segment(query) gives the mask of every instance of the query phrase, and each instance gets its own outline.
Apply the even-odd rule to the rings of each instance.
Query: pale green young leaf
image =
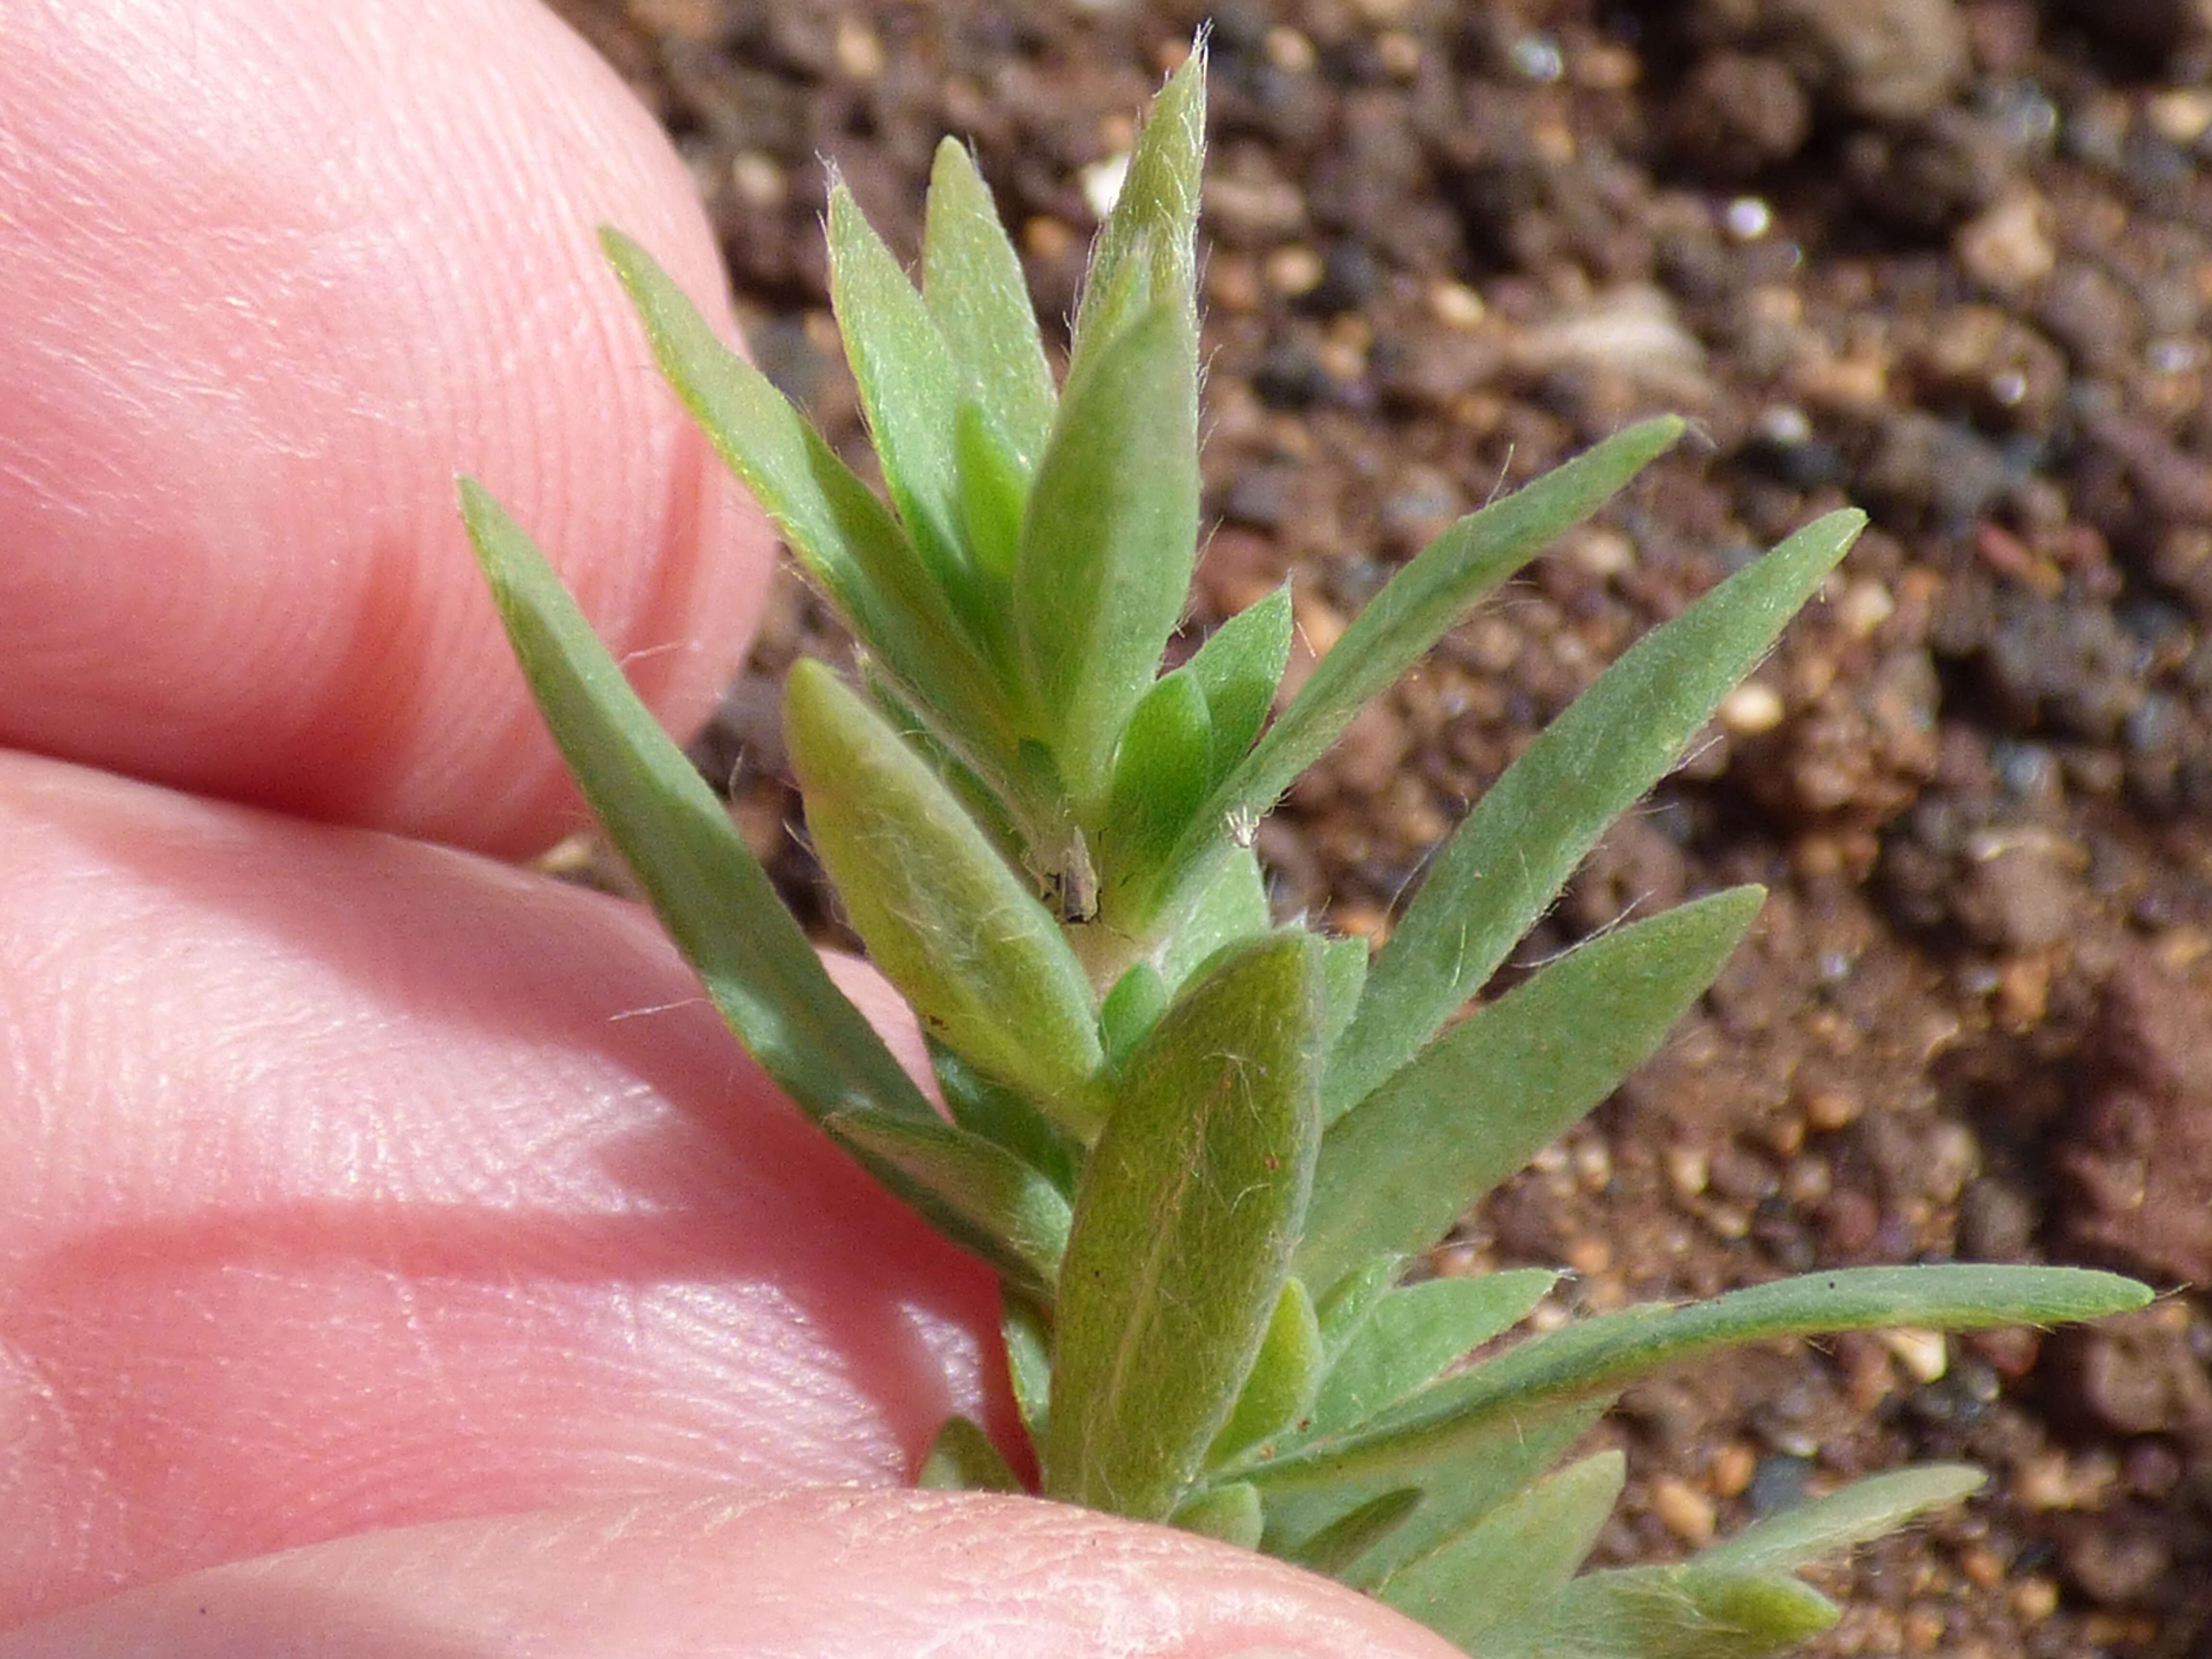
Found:
[[[1001,612],[1011,602],[1012,585],[1018,559],[1021,527],[1029,488],[1028,477],[992,431],[987,417],[974,400],[963,400],[956,418],[953,435],[960,521],[980,592]]]
[[[822,1127],[836,1139],[875,1162],[895,1167],[937,1198],[939,1212],[965,1224],[960,1243],[994,1267],[1006,1279],[1049,1306],[1069,1229],[1071,1212],[1067,1198],[1048,1177],[1000,1146],[941,1121],[870,1111],[839,1111],[824,1117]]]
[[[635,304],[662,372],[716,450],[757,500],[808,572],[859,637],[905,689],[957,725],[975,750],[1003,753],[1016,739],[999,685],[896,520],[759,372],[722,343],[691,302],[640,246],[610,228],[600,233],[608,258]]]
[[[1090,987],[1052,915],[1000,857],[937,774],[823,664],[804,659],[793,665],[786,684],[785,728],[791,760],[806,802],[809,833],[852,923],[877,966],[911,1003],[931,1030],[981,1069],[1023,1086],[1061,1127],[1082,1138],[1096,1131],[1098,1110],[1091,1081],[1102,1060]]]
[[[1863,514],[1841,511],[1816,520],[1638,641],[1536,739],[1478,802],[1435,861],[1389,943],[1376,957],[1360,1014],[1332,1054],[1324,1089],[1325,1115],[1347,1111],[1406,1062],[1486,981],[1544,910],[1601,832],[1673,766],[1721,700],[1765,653],[1784,625],[1817,589],[1864,524]],[[1330,659],[1352,640],[1349,629]]]
[[[1625,1479],[1626,1460],[1619,1450],[1607,1450],[1572,1463],[1391,1573],[1376,1591],[1379,1600],[1443,1635],[1470,1653],[1480,1652],[1489,1632],[1537,1611],[1569,1583],[1585,1560],[1619,1499]]]
[[[1248,1483],[1237,1482],[1202,1490],[1178,1507],[1170,1519],[1176,1528],[1249,1549],[1258,1547],[1264,1528],[1263,1509],[1258,1492]]]
[[[1188,907],[1182,913],[1160,953],[1160,972],[1166,975],[1170,990],[1179,985],[1215,951],[1268,930],[1267,878],[1260,867],[1260,860],[1249,847],[1224,847],[1201,879],[1192,885]]]
[[[1986,1482],[1983,1471],[1966,1466],[1936,1464],[1905,1469],[1858,1481],[1830,1496],[1806,1501],[1752,1524],[1733,1536],[1701,1551],[1696,1559],[1702,1567],[1751,1571],[1790,1571],[1893,1533],[1927,1510],[1958,1502],[1979,1489]]]
[[[1633,1568],[1589,1574],[1573,1580],[1528,1617],[1485,1633],[1483,1659],[1766,1659],[1831,1628],[1838,1615],[1833,1604],[1808,1586],[1788,1577],[1714,1571],[1695,1562],[1680,1566]]]
[[[1137,704],[1122,731],[1113,763],[1112,780],[1098,840],[1110,871],[1152,863],[1164,854],[1188,823],[1210,787],[1212,733],[1207,697],[1196,679],[1185,669],[1158,678]]]
[[[459,487],[463,517],[525,677],[579,787],[638,878],[662,924],[700,977],[712,1001],[763,1067],[814,1119],[856,1105],[917,1117],[934,1117],[932,1109],[863,1016],[834,985],[721,804],[640,701],[530,539],[478,484],[465,479]]]
[[[1452,1028],[1326,1132],[1298,1272],[1314,1285],[1328,1286],[1377,1255],[1405,1255],[1431,1244],[1466,1208],[1594,1107],[1650,1054],[1711,983],[1755,916],[1763,896],[1758,888],[1735,888],[1600,936],[1548,965],[1523,985]],[[1371,983],[1362,1009],[1379,994]]]
[[[1192,336],[1195,335],[1196,234],[1205,144],[1206,52],[1202,33],[1185,62],[1171,75],[1152,103],[1138,136],[1120,191],[1093,249],[1074,325],[1071,380],[1087,358],[1131,322],[1144,306],[1170,302],[1181,307]],[[1193,383],[1189,415],[1195,419],[1195,386]]]
[[[1171,997],[1166,981],[1156,966],[1149,961],[1139,961],[1122,973],[1100,1007],[1101,1041],[1110,1065],[1121,1066],[1168,1006]]]
[[[1183,1498],[1252,1364],[1276,1307],[1310,1185],[1317,1129],[1314,1096],[1320,973],[1310,939],[1290,933],[1268,936],[1221,957],[1163,1016],[1123,1070],[1115,1112],[1085,1164],[1061,1279],[1044,1469],[1046,1495],[1142,1519],[1164,1519]]]
[[[948,1417],[934,1437],[915,1474],[915,1485],[922,1490],[973,1491],[1017,1493],[1024,1490],[1021,1481],[981,1427],[967,1417]]]
[[[1397,1404],[1434,1379],[1448,1366],[1524,1318],[1558,1280],[1559,1273],[1543,1269],[1521,1269],[1460,1278],[1437,1279],[1394,1290],[1380,1300],[1328,1371],[1309,1416],[1308,1433],[1320,1435],[1356,1426]]]
[[[1839,1269],[1793,1277],[1680,1306],[1650,1305],[1582,1320],[1526,1341],[1425,1390],[1368,1424],[1281,1450],[1263,1473],[1232,1468],[1267,1483],[1297,1481],[1306,1463],[1322,1472],[1378,1466],[1401,1468],[1486,1439],[1500,1423],[1517,1423],[1531,1412],[1616,1392],[1642,1377],[1720,1350],[1778,1339],[1905,1326],[1958,1330],[2077,1322],[2146,1305],[2149,1289],[2116,1274],[2075,1268],[1954,1264],[1936,1266]]]
[[[1212,734],[1213,755],[1208,787],[1218,782],[1248,751],[1264,722],[1287,665],[1292,635],[1291,594],[1287,583],[1221,623],[1183,665],[1205,693]]]
[[[1056,404],[1052,377],[1019,258],[1004,228],[991,194],[964,145],[949,136],[940,143],[933,160],[926,212],[922,292],[931,313],[963,373],[963,382],[1008,447],[1024,481],[1042,454]]]
[[[1303,1284],[1294,1277],[1285,1281],[1255,1359],[1238,1394],[1234,1409],[1207,1449],[1207,1462],[1221,1462],[1295,1425],[1312,1404],[1325,1364],[1325,1352],[1315,1308]]]
[[[1033,1105],[1019,1091],[985,1074],[936,1037],[925,1038],[934,1074],[949,1114],[958,1127],[1000,1146],[1053,1182],[1065,1195],[1073,1195],[1081,1162],[1081,1146]]]
[[[1165,644],[1184,605],[1194,558],[1199,495],[1194,421],[1195,337],[1182,309],[1161,303],[1118,334],[1071,376],[1055,427],[1033,484],[1023,526],[1013,599],[1016,637],[1064,782],[1080,814],[1095,821],[1123,723],[1153,682]]]
[[[1140,901],[1164,900],[1208,845],[1225,834],[1244,841],[1302,772],[1329,751],[1358,714],[1419,660],[1475,601],[1539,554],[1557,535],[1588,515],[1682,434],[1679,419],[1645,421],[1453,525],[1388,582],[1346,629],[1254,748],[1230,768],[1164,868],[1158,890]]]
[[[915,547],[962,622],[973,631],[985,623],[982,592],[967,565],[954,432],[965,388],[962,374],[931,313],[897,259],[869,224],[842,180],[833,178],[826,215],[831,302],[887,489]]]

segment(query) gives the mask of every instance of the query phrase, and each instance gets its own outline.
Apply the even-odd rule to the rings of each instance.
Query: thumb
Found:
[[[266,1659],[311,1651],[322,1659],[539,1659],[835,1654],[857,1659],[956,1653],[975,1659],[1455,1659],[1448,1644],[1363,1596],[1270,1559],[1180,1533],[1028,1499],[959,1494],[818,1489],[762,1499],[702,1495],[425,1525],[362,1535],[191,1574],[0,1636],[0,1659],[110,1659],[156,1654],[170,1659]]]

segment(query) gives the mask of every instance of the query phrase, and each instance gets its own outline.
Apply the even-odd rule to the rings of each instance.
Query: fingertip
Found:
[[[322,1659],[571,1658],[617,1652],[726,1659],[804,1652],[880,1659],[957,1652],[966,1659],[1458,1659],[1449,1644],[1369,1599],[1267,1559],[1182,1534],[1030,1500],[959,1494],[812,1491],[757,1501],[698,1495],[373,1534],[199,1573],[49,1620],[0,1640],[0,1659],[95,1659],[159,1652],[167,1659],[259,1659],[312,1650]]]
[[[609,69],[533,0],[364,0],[275,9],[251,0],[137,0],[120,9],[35,8],[0,57],[0,278],[15,319],[0,350],[0,741],[191,790],[511,853],[544,845],[581,819],[500,636],[454,513],[454,472],[474,476],[544,548],[649,701],[679,730],[702,719],[745,646],[767,577],[768,535],[660,383],[593,233],[619,222],[714,319],[728,318],[718,255],[679,159]]]

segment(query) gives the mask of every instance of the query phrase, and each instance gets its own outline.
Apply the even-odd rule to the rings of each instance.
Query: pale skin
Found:
[[[1254,1556],[1036,1502],[912,1494],[899,1486],[946,1412],[1007,1427],[990,1279],[877,1193],[760,1080],[647,916],[510,866],[581,822],[477,585],[453,509],[453,474],[478,475],[542,541],[670,726],[692,729],[739,658],[759,604],[770,543],[659,385],[589,234],[612,220],[653,249],[702,303],[723,289],[682,166],[609,71],[528,0],[21,0],[0,11],[0,1659],[33,1656],[907,1655],[1431,1656],[1449,1649],[1364,1600]],[[912,1046],[879,988],[869,1006]]]

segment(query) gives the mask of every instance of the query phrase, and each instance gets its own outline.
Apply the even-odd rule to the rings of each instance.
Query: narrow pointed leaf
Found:
[[[1171,300],[1182,307],[1194,334],[1196,261],[1195,240],[1205,144],[1206,52],[1202,35],[1184,63],[1170,76],[1148,112],[1137,139],[1120,193],[1094,247],[1074,327],[1071,380],[1086,358],[1133,319],[1130,305]]]
[[[1267,1483],[1296,1480],[1307,1461],[1320,1468],[1364,1467],[1370,1459],[1393,1468],[1451,1450],[1547,1406],[1613,1394],[1655,1371],[1728,1348],[1773,1340],[1905,1326],[1957,1330],[2076,1322],[2146,1305],[2152,1295],[2147,1286],[2114,1274],[2075,1268],[1957,1264],[1941,1266],[1839,1269],[1790,1278],[1680,1306],[1640,1307],[1587,1319],[1533,1339],[1420,1392],[1402,1407],[1358,1429],[1312,1439],[1282,1453],[1258,1478]]]
[[[1259,1492],[1249,1484],[1238,1482],[1208,1489],[1182,1504],[1170,1517],[1174,1526],[1247,1549],[1257,1548],[1263,1532],[1263,1511]]]
[[[1324,1109],[1331,1117],[1352,1108],[1407,1060],[1481,985],[1534,923],[1602,831],[1671,768],[1724,696],[1749,672],[1839,559],[1864,523],[1863,514],[1839,511],[1815,521],[1638,641],[1537,738],[1474,808],[1440,854],[1375,964],[1364,1010],[1332,1056]],[[1326,663],[1352,641],[1349,629]]]
[[[1324,1054],[1350,1025],[1363,993],[1370,957],[1367,941],[1356,936],[1328,939],[1324,947],[1324,974],[1326,991],[1326,1011],[1323,1032]]]
[[[1024,1486],[998,1449],[978,1425],[963,1416],[949,1417],[937,1433],[916,1474],[915,1485],[924,1490],[973,1491],[1020,1492]]]
[[[806,799],[809,831],[847,912],[876,963],[939,1037],[984,1070],[1022,1085],[1069,1131],[1085,1136],[1097,1127],[1088,1085],[1101,1060],[1089,985],[1051,915],[998,854],[940,778],[830,668],[801,659],[786,682],[785,725],[791,760]]]
[[[1960,1465],[1929,1465],[1902,1470],[1856,1482],[1828,1497],[1806,1501],[1751,1525],[1729,1539],[1702,1550],[1695,1559],[1704,1567],[1762,1572],[1793,1571],[1896,1531],[1927,1510],[1958,1502],[1979,1489],[1986,1480],[1981,1470]]]
[[[1101,801],[1121,728],[1155,678],[1164,648],[1184,605],[1194,558],[1199,493],[1194,417],[1195,337],[1183,309],[1170,302],[1156,306],[1105,345],[1072,379],[1027,504],[1015,581],[1015,629],[1029,678],[1046,720],[1063,780],[1080,808]]]
[[[1625,1480],[1626,1461],[1618,1450],[1607,1450],[1567,1466],[1464,1530],[1393,1572],[1379,1587],[1377,1598],[1471,1652],[1479,1652],[1489,1632],[1537,1611],[1560,1591],[1579,1570],[1618,1501]]]
[[[1229,1418],[1207,1449],[1208,1462],[1224,1460],[1297,1424],[1312,1404],[1322,1375],[1325,1354],[1315,1308],[1302,1283],[1294,1277],[1285,1282],[1257,1355]]]
[[[1808,1587],[1787,1577],[1711,1571],[1694,1563],[1680,1566],[1638,1568],[1590,1574],[1573,1581],[1530,1618],[1485,1634],[1484,1659],[1759,1659],[1784,1651],[1832,1627],[1838,1614],[1833,1604]]]
[[[864,1017],[834,985],[722,805],[638,699],[532,543],[481,487],[465,479],[460,488],[463,517],[524,674],[580,787],[641,884],[660,921],[701,979],[710,998],[751,1054],[802,1109],[816,1119],[857,1104],[918,1117],[934,1114]]]
[[[1763,894],[1742,887],[1705,898],[1590,940],[1451,1030],[1326,1132],[1307,1235],[1299,1249],[1300,1275],[1323,1287],[1378,1255],[1404,1255],[1429,1246],[1465,1209],[1589,1110],[1653,1050],[1714,978],[1755,915]],[[1369,989],[1363,1008],[1381,993]]]
[[[1200,804],[1209,786],[1212,737],[1206,695],[1188,672],[1178,671],[1158,679],[1133,711],[1120,738],[1100,838],[1104,854],[1115,866],[1153,863],[1166,854]]]
[[[1398,1490],[1414,1488],[1422,1497],[1389,1531],[1336,1571],[1335,1577],[1355,1588],[1372,1590],[1396,1570],[1510,1502],[1549,1471],[1607,1409],[1611,1401],[1597,1399],[1547,1406],[1494,1420],[1436,1456],[1425,1449],[1407,1457],[1389,1446],[1349,1456],[1270,1462],[1248,1460],[1244,1468],[1218,1478],[1244,1477],[1259,1487],[1267,1506],[1268,1551],[1293,1559],[1366,1506]]]
[[[1401,1259],[1377,1258],[1358,1272],[1346,1276],[1316,1302],[1316,1311],[1327,1354],[1334,1364],[1360,1335],[1375,1310],[1390,1293],[1406,1265]]]
[[[1523,1319],[1558,1280],[1558,1273],[1543,1269],[1522,1269],[1462,1278],[1432,1279],[1392,1291],[1380,1301],[1328,1372],[1310,1414],[1310,1433],[1325,1434],[1355,1426],[1404,1401],[1450,1364]]]
[[[971,392],[1013,453],[1024,478],[1041,456],[1054,414],[1055,393],[1024,272],[988,189],[965,146],[949,137],[940,143],[933,160],[925,226],[923,293],[927,303]]]
[[[1068,1232],[1071,1213],[1066,1196],[1043,1175],[1000,1146],[940,1121],[866,1111],[830,1113],[823,1127],[842,1143],[896,1168],[936,1196],[942,1210],[967,1224],[968,1235],[962,1242],[1006,1279],[1048,1305]]]
[[[1660,418],[1633,427],[1510,495],[1460,520],[1395,576],[1351,623],[1251,752],[1232,769],[1216,791],[1204,822],[1184,843],[1187,856],[1227,821],[1254,822],[1267,813],[1293,781],[1331,749],[1359,710],[1404,674],[1479,599],[1614,493],[1680,434],[1680,421]]]
[[[856,634],[908,690],[943,710],[982,747],[1009,749],[1014,739],[998,687],[899,524],[764,376],[722,343],[690,301],[641,247],[613,230],[603,230],[602,245],[637,309],[662,372],[721,457],[756,497],[801,562]]]
[[[965,625],[978,624],[980,591],[972,580],[964,550],[955,434],[964,380],[935,321],[902,265],[866,220],[842,179],[833,179],[826,216],[831,301],[888,490],[915,549]]]
[[[1423,1503],[1424,1494],[1416,1487],[1400,1487],[1387,1492],[1351,1510],[1286,1553],[1285,1559],[1313,1571],[1348,1583],[1355,1563],[1389,1536]]]
[[[1287,664],[1292,635],[1291,594],[1287,583],[1224,622],[1200,646],[1183,667],[1205,692],[1213,739],[1213,759],[1209,788],[1244,757],[1264,723]]]
[[[1050,1426],[1044,1456],[1046,1495],[1142,1519],[1164,1519],[1181,1503],[1257,1352],[1279,1297],[1310,1185],[1316,1136],[1314,1035],[1318,1016],[1318,968],[1310,939],[1288,933],[1267,937],[1218,962],[1170,1007],[1124,1069],[1114,1115],[1086,1163],[1063,1269],[1056,1322]]]

